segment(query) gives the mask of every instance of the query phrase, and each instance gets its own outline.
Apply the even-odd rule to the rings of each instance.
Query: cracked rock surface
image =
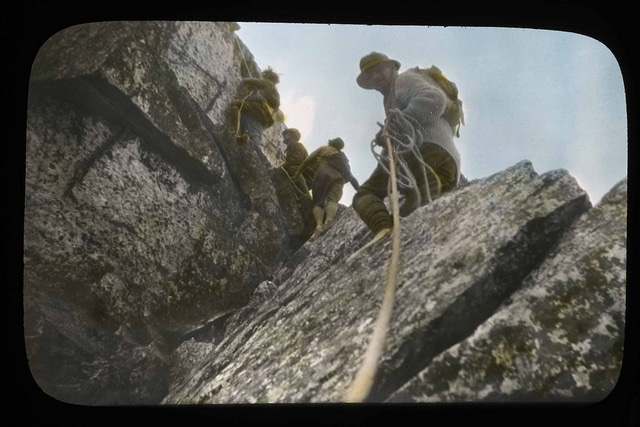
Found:
[[[615,384],[620,365],[624,327],[624,229],[626,186],[622,183],[592,211],[587,196],[565,170],[538,175],[526,161],[489,178],[472,182],[424,207],[401,221],[401,269],[393,315],[379,372],[369,400],[377,402],[454,401],[534,401],[562,399],[593,402],[604,397]],[[390,247],[388,238],[347,263],[347,257],[370,238],[356,214],[348,208],[326,234],[302,247],[276,277],[277,289],[249,318],[237,323],[232,315],[224,340],[181,383],[173,386],[164,403],[340,402],[358,367],[379,309]],[[587,262],[583,268],[568,259]],[[593,235],[592,229],[600,229],[602,234]]]

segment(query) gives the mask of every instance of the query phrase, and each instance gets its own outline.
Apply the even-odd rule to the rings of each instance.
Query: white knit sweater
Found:
[[[387,114],[392,109],[399,109],[403,114],[412,118],[419,122],[426,137],[426,141],[440,145],[450,154],[455,161],[460,172],[460,155],[453,141],[454,129],[444,116],[447,104],[452,102],[436,82],[420,73],[416,67],[399,74],[389,95],[385,97],[384,104]]]

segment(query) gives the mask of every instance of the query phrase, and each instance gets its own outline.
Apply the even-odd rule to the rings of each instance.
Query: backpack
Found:
[[[462,101],[458,97],[458,90],[455,84],[446,78],[439,68],[434,65],[427,69],[421,68],[417,68],[418,72],[435,81],[443,90],[447,96],[452,101],[452,105],[447,107],[445,111],[445,116],[455,130],[454,135],[459,138],[459,133],[460,125],[464,125],[464,114],[462,105]]]
[[[324,158],[324,161],[330,166],[337,171],[338,171],[345,181],[349,181],[351,177],[351,172],[349,162],[344,152],[340,151]]]

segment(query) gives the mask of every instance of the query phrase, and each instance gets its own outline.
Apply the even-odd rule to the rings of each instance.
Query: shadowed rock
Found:
[[[92,404],[157,402],[167,388],[163,375],[169,351],[195,331],[246,304],[254,290],[291,252],[293,213],[285,213],[278,200],[293,190],[281,186],[277,192],[271,178],[274,165],[263,153],[271,150],[270,159],[278,159],[277,147],[238,146],[226,123],[226,110],[240,78],[236,39],[225,24],[187,23],[130,23],[114,22],[72,27],[55,35],[41,49],[33,65],[27,124],[24,258],[25,332],[27,350],[34,378],[45,391],[62,400]],[[129,373],[131,358],[128,345],[140,360],[141,378],[155,377],[148,381]]]

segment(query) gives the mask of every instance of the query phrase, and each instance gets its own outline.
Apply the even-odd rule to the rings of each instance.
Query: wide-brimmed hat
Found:
[[[368,89],[373,88],[372,83],[370,79],[370,74],[366,72],[377,65],[381,63],[392,63],[398,70],[401,64],[397,60],[389,59],[388,56],[381,53],[375,52],[371,52],[371,53],[361,58],[359,66],[361,72],[356,80],[358,85],[363,88]]]

